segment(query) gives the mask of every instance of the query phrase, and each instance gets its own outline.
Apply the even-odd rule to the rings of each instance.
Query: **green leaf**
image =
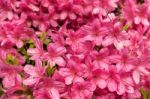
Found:
[[[29,48],[34,48],[35,46],[35,45],[32,39],[31,39],[27,41],[27,44],[29,44]]]
[[[0,84],[0,98],[4,93],[3,89],[2,91],[2,86]]]
[[[30,99],[34,99],[34,96],[32,95],[30,95]]]
[[[128,30],[129,26],[130,25],[126,25],[122,27],[124,28],[121,30]]]
[[[0,92],[0,98],[4,93],[1,89]]]
[[[27,55],[25,55],[24,58],[27,64],[28,63],[29,64],[30,63],[29,56]]]
[[[32,39],[31,39],[26,42],[30,44],[33,43],[34,43]]]
[[[150,95],[150,91],[146,90],[142,88],[141,87],[140,91],[142,95],[143,99],[149,99]]]
[[[46,32],[42,32],[41,37],[40,35],[40,40],[43,41],[46,39]]]
[[[30,48],[34,48],[36,46],[34,44],[30,44],[29,47]]]
[[[26,55],[27,53],[26,49],[24,48],[26,47],[21,47],[23,48],[19,48],[18,50],[21,54]]]
[[[51,42],[51,39],[46,39],[45,41],[44,39],[44,44],[47,45]]]
[[[50,65],[47,69],[47,74],[48,76],[52,76],[57,68],[56,66],[52,67],[51,69]]]

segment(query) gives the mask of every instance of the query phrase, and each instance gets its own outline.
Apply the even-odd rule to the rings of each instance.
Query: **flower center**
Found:
[[[6,59],[6,63],[10,65],[17,65],[19,62],[16,56],[12,55],[13,54],[8,54]]]

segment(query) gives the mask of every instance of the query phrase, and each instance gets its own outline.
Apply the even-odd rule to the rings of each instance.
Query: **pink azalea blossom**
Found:
[[[6,23],[5,25],[4,23],[4,28],[5,26],[4,31],[5,31],[7,35],[7,39],[11,42],[15,44],[18,48],[21,48],[23,45],[23,40],[25,40],[30,39],[28,38],[34,34],[31,33],[33,33],[32,29],[26,28],[23,27],[24,24],[14,24],[16,23],[12,24],[14,23],[10,24]]]
[[[66,52],[66,48],[62,46],[57,45],[59,44],[52,43],[50,44],[49,44],[47,48],[48,52],[45,52],[42,57],[46,60],[48,60],[48,61],[50,65],[51,66],[55,66],[56,64],[60,66],[65,66],[66,62],[65,62],[63,57],[61,56]]]
[[[114,44],[115,47],[119,50],[123,49],[125,47],[123,46],[128,46],[129,44],[129,42],[128,37],[129,37],[127,33],[125,32],[127,31],[123,31],[121,30],[122,24],[118,22],[117,23],[116,22],[110,30],[110,34],[109,32],[108,36],[106,36],[102,43],[103,46],[108,46],[112,44]],[[111,24],[112,26],[112,23]]]
[[[91,99],[92,98],[92,94],[95,89],[94,85],[93,87],[92,84],[89,82],[76,82],[73,86],[71,90],[72,90],[72,94],[71,95],[72,99],[86,99],[84,98]]]
[[[88,76],[91,81],[93,84],[93,85],[97,86],[102,89],[106,88],[107,84],[106,80],[108,77],[108,76],[107,72],[103,72],[102,70],[98,69],[96,70],[95,70],[90,73],[91,75],[92,76]]]
[[[134,18],[136,15],[137,8],[136,4],[136,0],[126,0],[124,4],[122,11],[121,9],[122,13],[122,17],[126,19],[127,21],[128,19],[127,23],[130,24],[134,23]]]
[[[95,10],[99,10],[98,11],[99,14],[101,11],[102,15],[105,15],[109,12],[107,11],[112,11],[113,9],[117,7],[117,2],[120,0],[111,0],[107,1],[103,0],[99,1],[100,0],[95,0],[93,3],[93,4],[95,8],[94,7],[93,12],[94,14]]]
[[[102,23],[100,23],[100,20],[96,19],[88,26],[83,27],[83,31],[84,31],[88,34],[85,38],[88,40],[90,40],[94,42],[94,44],[98,45],[102,45],[101,44],[103,40],[103,37],[108,33],[108,29],[105,25],[104,27]]]
[[[148,26],[150,25],[149,20],[147,16],[148,15],[150,14],[150,8],[147,4],[143,4],[145,5],[140,6],[137,11],[137,15],[136,15],[134,20],[135,22],[135,24],[139,24],[142,23],[143,25]],[[143,14],[143,12],[144,12],[144,13]]]
[[[66,40],[66,44],[70,45],[71,47],[74,51],[78,49],[79,45],[83,43],[81,42],[84,42],[84,38],[86,34],[85,34],[81,31],[80,30],[76,32],[72,30],[68,31],[68,35],[67,33],[68,38]]]
[[[34,39],[35,44],[36,48],[29,48],[27,51],[28,54],[31,55],[30,59],[33,60],[35,60],[41,58],[41,57],[44,53],[45,52],[43,48],[42,41],[38,40],[39,39]]]
[[[3,50],[5,49],[1,49],[0,54],[1,54],[0,61],[0,72],[1,76],[0,77],[4,78],[3,79],[3,86],[6,88],[10,88],[16,85],[20,85],[22,83],[22,79],[19,73],[22,72],[23,69],[21,65],[24,63],[24,60],[22,56],[18,53],[17,53],[15,49],[9,49],[9,50],[7,49]]]
[[[123,49],[125,50],[121,50],[121,52],[117,53],[119,54],[113,55],[109,57],[111,62],[116,64],[117,70],[117,71],[121,71],[119,70],[127,72],[131,71],[134,67],[134,59],[133,61],[134,57],[132,56],[131,55],[128,49]]]
[[[60,99],[60,93],[58,92],[61,92],[64,86],[64,84],[62,82],[56,81],[52,79],[48,78],[44,79],[44,81],[40,82],[36,88],[35,89],[33,93],[33,94],[35,97],[35,99]]]
[[[38,84],[41,79],[42,79],[45,72],[45,68],[41,66],[43,65],[42,64],[40,60],[36,60],[36,66],[35,67],[31,65],[26,65],[24,68],[25,73],[26,73],[31,76],[28,77],[28,78],[23,81],[23,84],[27,85],[31,85]]]
[[[57,1],[59,5],[59,10],[61,11],[60,15],[60,19],[63,20],[67,18],[71,19],[72,20],[76,19],[77,17],[76,13],[74,12],[78,11],[77,7],[73,4],[74,0],[64,1],[57,0]]]
[[[93,65],[98,68],[108,70],[109,64],[109,59],[108,54],[109,56],[109,50],[107,48],[105,49],[106,48],[102,49],[98,52],[97,51],[93,51],[92,56],[94,58]]]
[[[80,62],[77,62],[73,60],[70,60],[68,64],[67,65],[68,68],[61,68],[59,72],[61,76],[62,75],[64,78],[65,76],[65,82],[68,86],[69,85],[75,82],[79,81],[83,81],[85,79],[82,78],[84,71],[83,73],[84,68],[84,64],[80,64]]]
[[[107,87],[110,92],[112,92],[116,91],[118,95],[119,94],[120,95],[126,93],[124,92],[130,93],[134,93],[133,82],[132,78],[126,75],[125,75],[122,73],[117,72],[117,71],[116,67],[112,66],[111,66],[108,74],[104,75],[105,79],[108,79],[106,80],[105,81],[103,77],[104,82],[103,80],[104,83],[102,83],[106,85],[104,86],[108,86]],[[101,88],[103,88],[102,86]]]

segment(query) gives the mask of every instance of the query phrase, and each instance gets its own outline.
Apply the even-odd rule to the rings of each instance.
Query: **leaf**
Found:
[[[56,66],[52,67],[51,69],[50,65],[47,69],[47,74],[48,76],[52,76],[57,68]]]
[[[48,45],[51,41],[51,39],[46,39],[44,42],[45,45]]]
[[[46,32],[42,32],[41,37],[40,35],[40,40],[43,41],[46,39]]]
[[[122,30],[128,30],[129,26],[130,25],[127,25],[123,26]]]
[[[27,53],[26,49],[24,48],[26,47],[21,47],[23,48],[19,48],[18,50],[21,54],[26,55]]]
[[[0,84],[0,98],[4,93],[3,89],[2,91],[2,86]]]
[[[149,99],[150,95],[150,91],[146,90],[142,88],[141,87],[140,91],[142,95],[143,98],[141,99]]]

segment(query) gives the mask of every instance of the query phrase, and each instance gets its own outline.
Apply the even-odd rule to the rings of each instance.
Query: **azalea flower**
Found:
[[[108,76],[107,72],[105,72],[99,69],[97,69],[91,72],[91,76],[88,76],[88,77],[91,81],[93,83],[93,87],[94,85],[97,86],[102,89],[106,88],[107,84],[106,80],[108,77]]]
[[[1,53],[0,62],[0,72],[1,76],[0,77],[4,78],[3,79],[3,86],[6,88],[10,88],[16,85],[20,85],[22,83],[22,79],[20,74],[18,73],[21,73],[23,69],[22,65],[24,62],[24,60],[22,56],[18,53],[17,53],[15,49],[5,49],[5,50],[1,48],[0,55]]]
[[[122,27],[122,24],[119,22],[117,22],[117,24],[116,22],[110,30],[110,33],[106,36],[102,43],[103,46],[108,46],[112,44],[114,44],[115,47],[119,50],[123,49],[124,47],[129,45],[129,42],[128,37],[129,37],[127,33],[125,32],[127,31],[122,31],[120,27]]]
[[[109,66],[109,60],[108,56],[109,54],[109,50],[106,48],[102,49],[98,52],[96,51],[94,51],[92,52],[92,56],[94,59],[93,64],[96,68],[105,69],[103,70],[108,70]]]
[[[107,79],[107,87],[110,92],[112,92],[116,91],[118,95],[121,95],[125,93],[125,92],[130,93],[134,93],[133,81],[131,77],[126,75],[123,74],[125,73],[117,72],[117,70],[115,66],[111,66],[109,71],[109,75]]]
[[[23,84],[26,85],[32,85],[36,84],[34,85],[38,84],[43,77],[45,72],[45,68],[41,66],[43,65],[42,64],[40,60],[36,60],[36,66],[34,67],[31,65],[26,65],[24,68],[25,73],[26,73],[31,76],[28,77],[28,78],[23,81]]]
[[[5,28],[3,28],[7,35],[7,39],[11,42],[15,44],[18,48],[21,48],[23,45],[23,40],[25,40],[30,39],[28,38],[34,35],[31,33],[33,33],[32,29],[26,28],[25,29],[23,25],[25,24],[21,23],[23,24],[14,24],[16,23],[12,24],[14,23],[11,24],[7,23],[3,25]]]
[[[84,98],[91,99],[92,98],[92,94],[95,89],[94,85],[93,87],[92,84],[89,82],[75,82],[77,83],[73,84],[73,86],[71,90],[72,90],[72,94],[71,95],[72,99],[78,99],[76,98],[81,99],[86,99]]]
[[[83,73],[84,69],[84,64],[80,64],[80,62],[77,62],[73,60],[70,60],[68,64],[67,65],[68,68],[62,68],[59,70],[60,76],[61,74],[64,78],[65,76],[65,82],[68,86],[69,85],[75,82],[80,81],[84,81],[84,79],[82,78],[84,71]]]
[[[79,45],[83,43],[81,42],[84,42],[84,38],[86,34],[85,34],[81,31],[80,30],[76,32],[72,30],[68,31],[68,35],[67,33],[68,39],[67,37],[65,43],[70,46],[71,46],[71,47],[74,51],[78,49]]]
[[[93,3],[93,4],[95,7],[93,10],[94,13],[96,9],[97,11],[98,9],[99,14],[101,11],[102,15],[106,15],[109,11],[111,11],[115,8],[117,7],[117,2],[120,0],[111,0],[107,1],[103,0],[99,1],[100,0],[95,0]]]
[[[94,42],[94,44],[98,45],[102,45],[101,44],[103,40],[103,37],[107,34],[109,30],[108,29],[105,25],[104,27],[102,23],[100,23],[100,20],[96,19],[90,24],[91,25],[85,26],[83,27],[83,31],[86,31],[84,32],[88,34],[85,38],[87,39],[85,40],[90,40]]]
[[[66,62],[65,62],[63,57],[61,56],[66,52],[66,48],[62,46],[58,46],[60,45],[54,43],[50,43],[47,48],[48,52],[45,52],[42,57],[46,60],[48,60],[48,62],[50,65],[51,66],[55,66],[56,64],[60,66],[65,66]]]
[[[60,99],[60,93],[59,93],[62,89],[63,86],[64,88],[64,84],[63,83],[58,81],[54,81],[53,79],[49,78],[45,78],[42,82],[41,81],[35,89],[33,93],[33,95],[35,98],[36,99]]]
[[[127,21],[128,19],[127,24],[131,24],[134,23],[134,19],[136,15],[137,8],[136,4],[136,0],[126,0],[123,6],[122,7],[122,11],[121,9],[122,13],[123,14],[121,14],[123,18],[125,18]]]
[[[127,49],[123,49],[125,50],[122,50],[117,54],[116,55],[114,54],[109,57],[109,58],[111,62],[116,64],[117,70],[118,71],[123,71],[127,72],[131,71],[134,67],[134,58],[131,53],[133,52],[131,52]]]
[[[135,20],[135,24],[140,24],[141,23],[145,26],[149,26],[150,25],[149,20],[150,19],[146,16],[150,14],[150,9],[148,5],[146,4],[143,5],[138,7],[137,14],[135,17],[134,22]],[[144,12],[144,13],[143,14],[143,12]]]
[[[45,51],[44,52],[42,41],[39,40],[35,38],[34,40],[36,48],[29,48],[27,51],[28,54],[31,55],[30,59],[33,60],[39,59],[42,58],[42,54],[43,55]]]
[[[77,17],[76,13],[78,12],[75,12],[79,10],[78,9],[75,5],[74,2],[74,0],[64,1],[57,0],[57,1],[59,5],[59,10],[61,11],[60,15],[60,19],[63,20],[67,18],[72,19],[70,20],[75,20]]]

